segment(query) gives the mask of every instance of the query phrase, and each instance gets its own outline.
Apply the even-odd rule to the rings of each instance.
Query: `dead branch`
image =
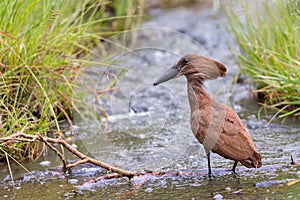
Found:
[[[59,152],[56,148],[47,141],[44,139],[45,138],[40,136],[40,139],[53,151],[59,156],[63,163],[63,170],[65,171],[67,170],[67,166],[68,164],[66,160],[64,158],[63,154]]]
[[[286,185],[289,186],[299,183],[300,183],[300,179],[295,179],[297,180],[292,180],[287,182]]]
[[[120,174],[121,176],[125,176],[129,178],[133,178],[131,177],[141,174],[138,172],[134,172],[121,169],[117,167],[112,166],[106,163],[90,157],[80,152],[71,146],[68,142],[63,139],[59,138],[52,138],[44,136],[39,135],[41,134],[31,135],[27,134],[20,131],[16,133],[6,137],[0,138],[0,146],[8,142],[11,143],[20,141],[27,142],[33,142],[40,141],[44,143],[53,151],[59,156],[63,163],[63,168],[64,170],[68,170],[80,164],[89,163],[91,163],[95,165],[103,168],[111,172],[114,172]],[[62,154],[52,145],[49,143],[59,144],[61,145],[70,152],[82,160],[77,161],[73,163],[68,163],[64,158]]]

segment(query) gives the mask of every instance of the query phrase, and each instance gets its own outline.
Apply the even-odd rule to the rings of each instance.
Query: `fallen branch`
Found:
[[[57,154],[62,161],[63,163],[63,171],[66,171],[67,170],[66,166],[68,165],[67,161],[65,160],[63,154],[58,151],[57,149],[46,140],[45,139],[44,137],[39,136],[40,139],[53,151]]]
[[[140,172],[134,172],[121,169],[117,167],[112,166],[106,163],[90,157],[80,152],[71,146],[68,142],[63,139],[59,138],[52,138],[44,136],[39,135],[41,134],[31,135],[27,134],[23,132],[18,132],[16,133],[6,137],[0,138],[0,146],[5,144],[6,143],[11,143],[20,141],[25,142],[33,142],[40,141],[44,143],[53,151],[59,156],[63,163],[63,169],[64,171],[69,170],[73,167],[74,167],[81,164],[87,163],[91,163],[95,165],[103,168],[111,172],[114,172],[120,174],[121,176],[125,176],[129,178],[133,178],[132,177],[140,174]],[[82,159],[72,163],[68,163],[64,158],[64,156],[50,143],[58,144],[62,145],[65,148],[70,152],[75,155],[79,158]]]

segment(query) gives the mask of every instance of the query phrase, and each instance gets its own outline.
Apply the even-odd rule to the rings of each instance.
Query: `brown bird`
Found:
[[[195,136],[198,140],[203,145],[207,155],[209,175],[211,177],[210,155],[210,151],[218,154],[225,158],[235,161],[232,170],[234,173],[238,162],[249,168],[257,168],[262,167],[261,156],[257,151],[247,129],[238,116],[231,108],[214,100],[203,88],[203,82],[206,80],[211,80],[220,77],[225,77],[226,73],[226,68],[223,64],[208,58],[193,54],[190,54],[183,57],[161,77],[154,83],[154,86],[183,75],[187,78],[188,84],[188,97],[191,109],[191,128]]]

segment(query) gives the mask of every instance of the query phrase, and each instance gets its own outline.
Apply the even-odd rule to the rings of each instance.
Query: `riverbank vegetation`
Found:
[[[0,137],[5,137],[18,132],[46,135],[50,133],[53,134],[53,129],[60,133],[60,123],[63,119],[71,122],[72,90],[79,68],[83,66],[85,56],[91,52],[94,47],[106,37],[124,30],[129,29],[138,22],[142,13],[142,1],[138,0],[131,1],[115,0],[102,0],[98,1],[92,0],[75,1],[69,0],[62,1],[42,0],[5,0],[0,2],[0,24],[1,28],[0,37]],[[36,158],[45,150],[36,143],[10,141],[0,144],[0,161],[9,155],[17,159]]]
[[[242,68],[242,72],[254,79],[258,86],[257,92],[263,97],[262,106],[278,110],[277,114],[281,118],[289,116],[300,116],[300,24],[300,2],[292,0],[287,1],[278,0],[273,2],[266,1],[263,3],[259,1],[256,6],[250,6],[246,3],[242,3],[242,9],[238,10],[228,9],[226,12],[230,30],[234,35],[241,52],[233,52]]]

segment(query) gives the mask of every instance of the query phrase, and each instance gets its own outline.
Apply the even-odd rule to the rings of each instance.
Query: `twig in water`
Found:
[[[42,136],[38,134],[34,135],[30,135],[20,131],[16,133],[6,137],[0,138],[0,145],[5,143],[8,142],[15,142],[19,141],[30,142],[34,142],[38,140],[43,142],[44,143],[53,151],[59,156],[63,163],[63,168],[64,170],[68,170],[80,164],[89,163],[91,163],[95,165],[103,168],[111,172],[114,172],[126,177],[131,178],[139,174],[139,172],[134,172],[121,169],[110,165],[101,161],[91,158],[88,156],[80,152],[71,146],[68,142],[63,139],[59,138],[52,138],[44,136]],[[70,164],[65,160],[63,155],[54,147],[50,143],[60,144],[70,152],[82,160],[80,160]]]

